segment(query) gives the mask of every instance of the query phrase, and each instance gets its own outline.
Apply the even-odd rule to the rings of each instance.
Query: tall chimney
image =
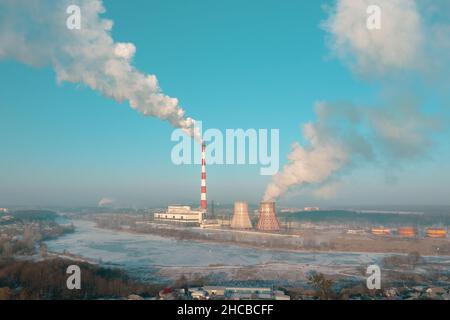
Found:
[[[200,208],[201,206],[202,211],[207,211],[207,207],[206,188],[206,167],[205,144],[203,141],[202,146],[202,162],[201,181],[201,203]]]

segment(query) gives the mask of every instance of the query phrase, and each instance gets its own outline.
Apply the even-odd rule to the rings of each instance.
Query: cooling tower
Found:
[[[275,206],[275,202],[261,202],[260,207],[260,213],[259,220],[257,225],[257,229],[263,231],[276,231],[280,230],[280,226],[276,216]]]
[[[245,202],[235,202],[234,207],[234,214],[231,223],[231,228],[236,229],[251,229],[252,227],[248,211],[248,204]]]

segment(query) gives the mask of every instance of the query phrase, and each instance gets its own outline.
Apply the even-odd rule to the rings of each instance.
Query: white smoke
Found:
[[[288,164],[274,177],[265,190],[264,201],[274,201],[292,188],[299,187],[315,186],[318,193],[322,190],[328,190],[327,183],[337,184],[335,179],[357,164],[361,159],[390,167],[402,162],[424,156],[432,143],[432,134],[442,126],[437,117],[425,113],[418,99],[412,93],[415,87],[408,87],[410,82],[401,80],[402,77],[393,77],[405,72],[427,79],[422,82],[431,91],[436,93],[436,88],[448,86],[448,72],[450,67],[448,51],[450,47],[450,21],[448,17],[448,1],[424,1],[420,3],[423,14],[419,13],[418,4],[412,0],[337,0],[335,8],[330,11],[329,19],[322,23],[322,27],[328,32],[328,41],[333,53],[347,63],[356,74],[379,80],[383,90],[383,99],[378,106],[359,106],[348,103],[335,103],[321,102],[316,105],[317,122],[305,124],[303,131],[307,144],[303,147],[296,143],[288,156]],[[366,26],[366,10],[369,5],[379,5],[382,11],[381,30],[371,31]],[[407,86],[406,92],[392,92],[392,87],[400,88]],[[439,80],[430,85],[429,78],[435,78]],[[437,14],[444,16],[435,18]],[[390,93],[387,99],[386,92]]]
[[[194,135],[194,119],[185,116],[185,112],[176,98],[172,98],[166,95],[161,91],[156,76],[142,73],[133,66],[131,61],[136,51],[135,46],[131,43],[116,43],[111,35],[113,21],[100,17],[105,11],[101,0],[0,0],[0,59],[13,59],[32,66],[51,66],[56,73],[57,81],[83,84],[100,93],[119,102],[128,101],[131,107],[146,116],[153,116],[167,121],[172,125],[182,129],[189,135]],[[67,6],[76,4],[81,8],[81,30],[69,30],[66,26],[66,21],[69,16],[66,12]]]
[[[337,181],[332,181],[322,186],[319,186],[317,189],[313,190],[312,194],[317,198],[326,200],[335,198],[338,193],[339,189],[341,189],[342,185],[342,183]]]
[[[282,171],[273,177],[273,181],[267,187],[264,197],[264,201],[273,201],[286,192],[292,186],[300,184],[317,184],[322,182],[338,169],[345,165],[348,161],[349,155],[347,150],[337,141],[330,140],[326,141],[322,141],[316,127],[311,123],[304,125],[303,132],[310,145],[303,147],[296,143],[293,145],[291,153],[288,156],[289,163],[284,167]]]
[[[116,202],[116,200],[112,198],[102,198],[98,203],[98,207],[109,207],[113,206]]]
[[[447,71],[450,60],[448,53],[450,46],[450,3],[446,0],[336,0],[336,6],[328,10],[329,18],[320,25],[328,34],[327,41],[332,53],[350,66],[351,70],[357,74],[373,78],[383,79],[389,76],[412,71],[418,72],[423,76],[432,78],[439,74],[444,73],[447,78]],[[369,5],[377,5],[381,10],[381,27],[378,31],[368,29],[366,23],[368,16],[366,11]]]
[[[435,117],[424,114],[418,105],[408,99],[373,107],[359,106],[348,103],[336,103],[318,102],[315,107],[317,118],[316,123],[307,123],[303,128],[303,135],[307,143],[304,147],[295,142],[288,156],[288,163],[281,172],[274,176],[266,189],[264,201],[274,201],[284,194],[292,187],[298,186],[302,187],[312,186],[320,188],[313,191],[313,195],[321,195],[321,191],[336,191],[336,182],[331,179],[346,169],[351,168],[363,160],[389,166],[407,160],[414,160],[426,153],[432,143],[430,133],[440,129],[440,122]],[[334,185],[332,189],[327,183]]]
[[[134,55],[136,51],[134,44],[130,43],[118,43],[115,47],[115,48],[114,52],[117,57],[123,58],[128,60],[132,58]]]
[[[410,0],[338,0],[335,8],[328,19],[323,23],[323,27],[331,36],[329,40],[331,47],[335,54],[350,64],[354,71],[367,75],[379,75],[387,72],[420,67],[422,63],[421,49],[423,45],[425,36],[423,28],[423,23],[415,2]],[[366,11],[370,5],[378,5],[381,10],[381,30],[369,30],[366,25],[367,16]]]

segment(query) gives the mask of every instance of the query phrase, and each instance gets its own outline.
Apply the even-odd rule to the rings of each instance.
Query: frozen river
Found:
[[[311,268],[318,267],[330,269],[337,267],[368,265],[379,261],[383,256],[382,254],[364,253],[309,253],[266,250],[236,246],[225,244],[216,244],[177,240],[146,234],[135,234],[97,228],[93,222],[77,220],[73,222],[76,228],[75,232],[47,242],[49,251],[61,252],[65,251],[94,260],[101,260],[103,264],[121,267],[127,270],[133,275],[143,279],[152,279],[152,273],[164,267],[179,268],[196,268],[212,266],[255,266],[275,264],[280,265],[305,265]]]

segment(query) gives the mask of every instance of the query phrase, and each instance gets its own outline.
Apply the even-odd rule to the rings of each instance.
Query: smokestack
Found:
[[[250,229],[253,227],[252,226],[248,211],[248,204],[245,202],[235,202],[234,207],[234,214],[231,223],[231,228],[236,229]]]
[[[260,205],[260,213],[259,220],[257,225],[257,229],[263,231],[278,231],[280,230],[280,226],[278,220],[276,216],[275,206],[275,202],[261,202]]]
[[[206,188],[206,167],[205,144],[203,141],[202,146],[202,162],[201,181],[201,203],[200,208],[201,206],[202,211],[206,212],[207,211],[207,207]]]

